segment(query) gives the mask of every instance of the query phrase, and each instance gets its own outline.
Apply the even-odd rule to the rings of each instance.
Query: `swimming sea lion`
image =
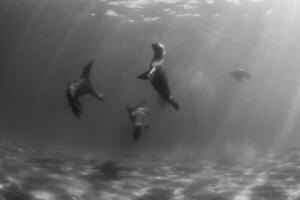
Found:
[[[93,63],[93,59],[85,66],[81,75],[80,79],[76,80],[72,82],[67,85],[67,91],[66,95],[68,100],[69,106],[71,107],[72,111],[77,118],[79,119],[82,111],[82,105],[79,101],[78,98],[82,96],[87,94],[91,95],[95,97],[101,101],[103,100],[103,94],[98,92],[92,85],[89,77],[91,69]]]
[[[150,80],[151,83],[154,88],[164,100],[171,104],[178,112],[179,108],[179,105],[173,96],[172,96],[167,77],[165,71],[162,66],[164,61],[165,52],[165,48],[163,44],[159,43],[153,43],[152,46],[154,53],[153,59],[152,59],[149,70],[143,73],[137,77],[138,79],[145,80]]]
[[[230,73],[233,77],[239,81],[241,81],[245,78],[251,79],[251,77],[250,73],[243,69],[236,69],[230,72]]]
[[[130,118],[133,124],[133,138],[136,142],[141,136],[141,132],[145,129],[149,129],[148,120],[148,115],[149,109],[145,106],[146,102],[144,101],[142,101],[134,107],[126,106]]]

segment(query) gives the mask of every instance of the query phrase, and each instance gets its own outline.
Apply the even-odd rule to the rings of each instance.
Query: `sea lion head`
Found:
[[[165,50],[165,46],[163,44],[156,42],[154,43],[152,43],[152,48],[154,52],[155,57],[162,58],[164,57],[166,52]]]

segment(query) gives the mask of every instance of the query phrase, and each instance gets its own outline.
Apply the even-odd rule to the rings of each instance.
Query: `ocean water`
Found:
[[[300,153],[298,149],[294,149],[277,152],[270,152],[258,155],[249,162],[238,162],[231,158],[225,157],[213,158],[187,159],[183,162],[176,159],[162,157],[158,158],[139,159],[128,156],[112,160],[87,158],[76,156],[68,156],[60,153],[48,154],[42,154],[37,151],[29,151],[7,144],[1,146],[1,183],[0,194],[2,199],[11,200],[22,199],[55,200],[61,199],[112,200],[116,199],[125,200],[203,200],[261,200],[269,199],[276,200],[294,200],[299,199]]]
[[[295,0],[98,0],[0,0],[0,199],[9,200],[151,200],[300,200],[299,164],[300,152],[299,148],[300,72],[299,68],[300,58],[300,2]],[[181,107],[178,112],[160,98],[148,82],[139,80],[135,77],[147,70],[153,55],[151,44],[158,41],[166,46],[166,53],[164,65],[172,93]],[[82,97],[83,110],[81,120],[76,119],[70,109],[66,96],[67,84],[79,78],[84,66],[94,59],[90,77],[92,83],[104,96],[104,101],[100,102],[88,96]],[[125,107],[134,105],[145,99],[149,108],[149,130],[143,132],[139,141],[132,141],[132,125]],[[239,81],[229,73],[236,69],[245,69],[252,77]]]

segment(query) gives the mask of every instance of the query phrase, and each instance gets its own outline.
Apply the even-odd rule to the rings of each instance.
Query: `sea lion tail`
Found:
[[[133,134],[133,138],[136,142],[141,136],[141,134],[142,128],[140,126],[136,126],[137,127],[134,127]]]
[[[70,106],[73,113],[77,119],[80,119],[81,115],[81,107],[82,107],[80,103],[79,104],[75,101],[71,101],[69,104],[69,106]]]
[[[149,71],[143,73],[136,77],[139,79],[142,80],[148,80],[149,78]]]
[[[172,97],[172,99],[171,97],[169,101],[172,106],[178,111],[179,111],[179,105],[177,101]]]
[[[77,119],[80,119],[82,106],[80,102],[75,98],[73,98],[71,94],[68,91],[67,93],[68,105],[71,109],[73,113]]]

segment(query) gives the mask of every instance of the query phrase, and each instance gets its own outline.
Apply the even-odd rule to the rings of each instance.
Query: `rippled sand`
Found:
[[[203,160],[199,162],[179,163],[172,161],[143,162],[129,161],[121,161],[117,162],[110,160],[103,161],[58,155],[41,156],[37,152],[32,153],[10,146],[5,146],[0,149],[1,160],[0,177],[0,200],[28,200],[32,199],[45,200],[75,200],[79,199],[94,200],[197,200],[282,200],[300,200],[300,151],[294,150],[283,153],[273,153],[260,157],[250,164],[240,164],[226,159],[210,160]]]

